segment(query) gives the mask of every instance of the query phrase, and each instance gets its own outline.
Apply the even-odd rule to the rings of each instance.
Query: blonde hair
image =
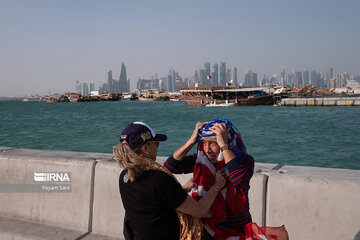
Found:
[[[113,147],[113,152],[116,160],[119,166],[128,170],[128,175],[129,179],[133,182],[136,178],[142,174],[144,170],[144,166],[146,157],[142,156],[141,157],[141,152],[140,147],[136,148],[133,151],[130,147],[127,142],[123,142],[118,144],[118,145]]]

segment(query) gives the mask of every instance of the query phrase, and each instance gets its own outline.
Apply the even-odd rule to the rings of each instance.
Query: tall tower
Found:
[[[124,64],[125,63],[122,63],[120,76],[119,81],[119,89],[117,89],[121,92],[128,92],[129,90],[128,82],[126,72],[126,68]]]
[[[219,81],[220,79],[219,84],[221,86],[225,86],[226,82],[226,63],[224,62],[220,62],[220,72],[219,76],[220,74],[219,79],[220,77]]]
[[[112,76],[112,72],[111,69],[108,73],[108,85],[111,86],[112,86],[112,82],[113,80]]]
[[[233,84],[234,86],[238,86],[239,85],[237,79],[237,68],[235,67],[233,67],[231,73],[231,80],[233,80]]]
[[[309,85],[309,73],[308,69],[305,69],[302,73],[302,86],[305,87],[308,85]]]
[[[220,83],[218,81],[219,75],[219,70],[218,65],[216,62],[213,66],[213,70],[212,74],[211,83],[212,86],[216,86]]]
[[[330,78],[331,80],[334,76],[333,73],[333,69],[334,68],[330,67]]]

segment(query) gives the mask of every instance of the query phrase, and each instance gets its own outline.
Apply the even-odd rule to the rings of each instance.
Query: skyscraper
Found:
[[[310,84],[315,87],[318,87],[319,84],[317,76],[316,71],[310,71],[310,77],[309,84]]]
[[[208,76],[212,75],[211,74],[210,62],[206,62],[205,64],[204,62],[205,74]]]
[[[334,76],[333,73],[333,69],[334,68],[330,67],[330,78],[331,80]]]
[[[257,73],[251,72],[253,71],[249,69],[248,68],[245,72],[244,86],[251,86],[253,87],[258,85],[257,80]]]
[[[128,86],[128,82],[126,72],[126,68],[124,64],[125,63],[122,63],[120,76],[119,81],[119,89],[117,89],[121,92],[128,92],[130,91],[130,87]]]
[[[302,73],[302,84],[300,84],[304,87],[308,85],[309,85],[309,73],[308,69],[305,69]]]
[[[167,82],[167,89],[165,89],[169,92],[174,92],[175,90],[175,80],[176,76],[175,71],[174,69],[170,69],[169,72]]]
[[[113,79],[112,72],[111,69],[108,73],[108,85],[110,89],[113,89]]]
[[[226,74],[226,83],[228,83],[232,80],[231,77],[231,69],[227,69]]]
[[[76,81],[76,93],[81,94],[81,83],[78,81]]]
[[[212,86],[216,86],[220,83],[218,83],[219,73],[218,65],[216,62],[213,66],[213,70],[212,74],[211,83]]]
[[[200,80],[199,85],[203,86],[204,85],[208,85],[207,83],[208,81],[206,71],[206,69],[201,69],[199,70],[199,74]]]
[[[236,86],[238,86],[239,85],[237,79],[237,68],[235,67],[233,67],[231,73],[231,80],[233,81],[233,85]]]
[[[225,86],[226,82],[226,63],[224,62],[220,62],[220,68],[219,81],[220,79],[219,84],[221,86]]]

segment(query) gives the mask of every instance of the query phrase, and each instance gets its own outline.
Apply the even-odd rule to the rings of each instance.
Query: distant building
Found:
[[[237,78],[237,68],[235,67],[233,67],[231,73],[231,80],[233,81],[233,85],[235,86],[239,86],[239,84]]]
[[[309,84],[310,84],[315,87],[318,87],[319,85],[319,81],[318,76],[316,72],[317,71],[311,71],[310,73],[310,77]]]
[[[220,62],[219,80],[219,85],[221,86],[225,86],[226,84],[226,63],[224,62]]]
[[[258,86],[257,77],[257,73],[252,72],[252,70],[248,69],[245,72],[244,82],[243,86],[251,87],[255,87]]]
[[[130,86],[128,79],[127,80],[126,68],[124,64],[125,63],[122,63],[120,75],[119,81],[119,85],[117,91],[118,89],[120,93],[127,92],[131,91],[130,90],[130,88],[129,84]]]
[[[81,94],[84,95],[88,95],[90,94],[89,87],[87,82],[81,82]]]
[[[206,62],[205,64],[204,62],[204,66],[206,77],[211,75],[211,71],[210,62]],[[207,85],[211,85],[209,84],[211,83],[207,84]]]
[[[302,73],[302,81],[301,85],[304,87],[310,84],[309,79],[309,72],[306,68]]]
[[[200,69],[199,72],[199,77],[200,79],[199,86],[209,85],[206,83],[208,82],[207,77],[206,70],[204,69]]]
[[[174,69],[170,69],[169,72],[167,80],[167,88],[165,90],[168,92],[174,92],[175,84],[175,73]]]
[[[81,94],[81,82],[77,81],[76,82],[76,93]]]
[[[107,75],[107,82],[101,85],[99,91],[100,94],[104,93],[117,92],[119,93],[128,92],[130,91],[130,81],[131,80],[127,79],[126,68],[123,62],[121,66],[120,76],[118,81],[113,79],[112,71],[110,70]]]
[[[195,85],[196,84],[200,83],[199,82],[199,75],[197,69],[194,74]]]
[[[94,82],[84,82],[76,81],[76,93],[84,95],[89,95],[92,91],[96,90],[94,88]]]
[[[160,89],[159,84],[159,79],[140,79],[139,77],[137,84],[137,89],[141,91],[142,90],[156,89]]]
[[[216,86],[220,83],[218,82],[219,76],[219,70],[218,65],[216,62],[213,66],[213,71],[211,77],[212,75],[212,77],[210,82],[212,86]]]

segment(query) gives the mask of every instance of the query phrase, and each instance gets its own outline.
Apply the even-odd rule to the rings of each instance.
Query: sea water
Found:
[[[112,153],[112,147],[118,144],[121,131],[128,124],[135,121],[143,121],[150,125],[156,132],[167,134],[168,138],[167,142],[161,142],[158,152],[158,156],[169,156],[175,150],[185,143],[192,133],[197,122],[208,121],[220,116],[228,118],[240,132],[249,154],[253,156],[256,162],[290,165],[313,166],[336,168],[360,169],[360,107],[288,107],[258,106],[217,108],[197,107],[190,107],[184,102],[148,102],[134,101],[100,102],[56,103],[9,101],[0,101],[0,146],[53,150]],[[188,153],[195,153],[195,147]]]

